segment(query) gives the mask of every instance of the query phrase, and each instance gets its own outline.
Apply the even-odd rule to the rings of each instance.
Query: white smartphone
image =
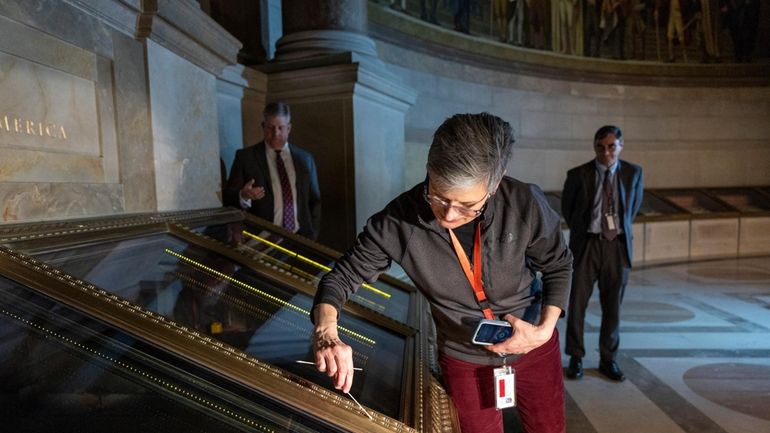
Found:
[[[510,323],[506,321],[482,319],[479,323],[473,335],[472,342],[479,345],[492,345],[504,341],[512,336],[513,330]]]

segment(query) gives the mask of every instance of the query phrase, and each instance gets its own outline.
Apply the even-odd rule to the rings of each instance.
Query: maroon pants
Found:
[[[524,430],[529,433],[566,433],[563,375],[558,337],[558,333],[555,329],[549,342],[521,357],[511,364],[515,371],[515,389],[517,406]],[[441,354],[439,360],[445,385],[457,409],[461,426],[462,433],[503,433],[502,412],[496,409],[492,366],[479,365],[463,361]]]

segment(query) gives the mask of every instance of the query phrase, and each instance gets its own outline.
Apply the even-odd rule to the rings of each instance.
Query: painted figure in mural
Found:
[[[425,21],[435,24],[439,24],[438,23],[436,12],[437,13],[438,0],[421,0],[421,13],[420,18]]]
[[[628,0],[629,7],[627,8],[629,15],[626,20],[626,24],[628,37],[631,47],[631,58],[635,59],[639,58],[645,60],[646,40],[646,31],[647,27],[646,20],[646,7],[648,2],[645,0]],[[637,44],[640,50],[637,53]]]
[[[497,34],[498,39],[504,43],[507,39],[507,33],[509,14],[509,0],[491,0],[491,6],[492,20],[494,24],[494,30]]]
[[[584,55],[588,57],[600,57],[601,38],[600,19],[602,0],[583,0],[584,35]]]
[[[627,23],[628,20],[631,15],[631,0],[618,0],[619,4],[618,8],[619,12],[619,18],[617,38],[615,42],[613,58],[623,60],[625,60],[625,39]]]
[[[336,388],[348,393],[354,380],[352,347],[340,339],[337,326],[342,307],[363,281],[373,281],[396,261],[429,302],[437,333],[438,359],[446,388],[456,406],[462,433],[503,433],[502,411],[497,408],[496,378],[514,379],[499,366],[511,366],[515,372],[515,397],[524,432],[561,433],[566,432],[563,375],[556,322],[566,307],[573,261],[561,231],[560,218],[550,206],[539,187],[504,176],[514,142],[510,125],[493,114],[456,114],[438,127],[429,150],[424,180],[396,198],[369,219],[353,246],[320,281],[310,317],[314,320],[313,346],[316,367],[330,376]],[[474,331],[483,318],[505,320],[514,331],[496,345],[474,345]],[[543,288],[541,297],[533,296],[533,285]],[[536,317],[527,317],[526,311],[535,306]]]
[[[546,49],[547,45],[546,41],[547,35],[546,21],[547,13],[547,0],[526,0],[526,4],[528,12],[529,22],[529,43],[532,48],[541,49]]]
[[[526,30],[525,25],[527,13],[525,0],[509,0],[508,13],[508,37],[507,42],[519,46],[524,46],[526,42]]]
[[[612,58],[618,60],[623,58],[623,50],[625,26],[625,0],[602,0],[600,26],[602,33],[602,42],[610,46],[612,54]]]
[[[492,16],[498,38],[502,41],[520,46],[524,45],[525,0],[492,0]]]
[[[402,12],[406,12],[406,0],[390,0],[390,7],[395,10]]]
[[[684,0],[685,11],[684,18],[686,22],[684,27],[686,38],[692,41],[692,46],[700,51],[702,55],[701,61],[705,63],[715,62],[718,57],[718,48],[715,43],[717,34],[713,31],[710,4],[709,0]]]
[[[758,27],[760,0],[724,0],[720,8],[722,14],[732,40],[735,61],[741,63],[751,61],[751,56],[755,46]]]
[[[583,35],[581,2],[578,0],[552,0],[552,43],[553,51],[559,53],[577,55],[581,53],[583,49],[582,45]]]
[[[687,10],[683,0],[658,0],[656,4],[655,15],[657,20],[661,20],[663,13],[667,14],[666,27],[666,32],[668,47],[668,62],[675,62],[674,45],[674,40],[676,40],[680,46],[682,51],[682,55],[685,62],[687,61],[686,41],[684,33],[685,23],[684,18],[684,14]]]
[[[745,62],[750,62],[753,54],[756,48],[758,31],[759,30],[760,8],[761,0],[746,0],[746,6],[748,10],[747,17],[746,52],[744,59]]]
[[[719,0],[703,0],[701,3],[702,12],[701,23],[701,31],[704,54],[704,61],[707,63],[717,63],[721,62],[721,51],[719,45],[719,35],[721,27],[719,20],[720,16],[719,11]]]
[[[316,240],[320,231],[321,208],[321,198],[315,159],[311,153],[288,141],[291,128],[291,113],[288,105],[280,102],[267,104],[264,111],[262,124],[264,139],[261,143],[238,150],[235,157],[225,191],[224,205],[241,208],[286,230]]]
[[[454,28],[455,30],[466,34],[470,33],[470,18],[471,0],[456,0],[455,8],[454,13]]]
[[[633,239],[632,222],[642,204],[644,183],[642,167],[619,159],[623,146],[623,137],[620,129],[610,124],[599,129],[594,137],[595,158],[568,171],[561,199],[562,213],[570,230],[569,245],[574,257],[572,285],[568,313],[565,351],[570,358],[566,374],[569,379],[580,379],[583,375],[583,358],[586,354],[584,339],[585,315],[595,284],[598,286],[601,315],[599,342],[600,361],[599,372],[611,380],[620,382],[626,379],[616,360],[620,339],[620,309],[633,259]]]

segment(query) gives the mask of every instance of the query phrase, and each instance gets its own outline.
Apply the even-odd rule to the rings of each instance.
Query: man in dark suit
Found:
[[[286,229],[312,239],[317,239],[320,227],[321,201],[316,165],[312,153],[288,142],[291,125],[290,107],[286,103],[277,102],[266,105],[263,116],[264,141],[253,146],[237,150],[225,191],[224,204],[244,209],[251,213]]]
[[[574,269],[567,321],[566,353],[571,356],[567,372],[567,378],[577,379],[583,376],[582,359],[585,354],[583,335],[585,312],[593,290],[594,283],[598,282],[599,296],[602,313],[599,344],[600,354],[599,371],[612,380],[621,381],[626,379],[615,359],[619,344],[619,313],[632,261],[633,242],[632,222],[640,207],[643,199],[643,172],[640,166],[618,159],[623,147],[622,131],[614,126],[604,126],[596,132],[594,140],[595,159],[568,171],[562,195],[562,211],[570,231],[570,248],[574,257]]]

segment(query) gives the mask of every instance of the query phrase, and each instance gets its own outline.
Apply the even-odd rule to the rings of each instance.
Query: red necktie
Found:
[[[281,157],[281,151],[276,149],[276,157],[275,161],[282,192],[283,212],[282,225],[284,229],[291,232],[295,232],[294,213],[294,209],[292,191],[288,175],[283,161]]]

